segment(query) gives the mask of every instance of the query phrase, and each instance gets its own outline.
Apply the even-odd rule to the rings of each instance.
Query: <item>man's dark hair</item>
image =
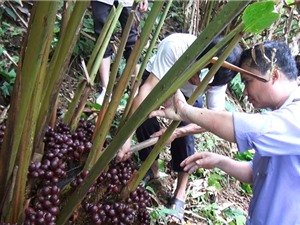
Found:
[[[212,86],[220,86],[229,83],[234,77],[237,73],[235,71],[221,67],[216,73],[213,80],[209,85]],[[238,43],[226,59],[226,61],[238,67],[240,59],[241,52],[242,54],[242,49]],[[212,41],[198,57],[197,59],[199,59],[203,56],[224,38],[224,36],[218,36]],[[225,50],[222,50],[218,52],[216,56],[220,56],[223,52]],[[206,67],[209,69],[211,68],[213,64],[210,64]]]
[[[252,48],[248,49],[243,52],[241,56],[240,65],[247,63],[250,67],[255,69],[259,71],[265,76],[266,72],[274,68],[277,68],[284,73],[286,77],[290,80],[296,80],[298,72],[295,60],[291,53],[289,46],[285,42],[279,41],[267,41],[262,44],[257,45]]]
[[[298,77],[300,77],[300,55],[296,55],[295,58],[295,60],[298,72]]]

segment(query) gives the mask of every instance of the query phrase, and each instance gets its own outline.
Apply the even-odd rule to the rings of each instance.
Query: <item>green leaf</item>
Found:
[[[3,54],[3,53],[5,50],[4,46],[1,44],[0,45],[0,55]]]
[[[246,220],[245,216],[241,215],[238,215],[236,218],[236,225],[241,225],[245,224]]]
[[[100,110],[101,109],[101,105],[100,105],[96,103],[90,102],[92,101],[88,101],[86,102],[87,106],[89,106],[95,109]]]
[[[274,11],[274,2],[272,1],[268,1],[264,2],[258,2],[254,3],[247,7],[242,16],[243,22],[245,26],[245,31],[248,32],[255,33],[259,33],[263,30],[267,28],[275,21],[279,18],[279,14],[275,12]]]
[[[11,70],[10,72],[7,72],[3,70],[0,67],[0,77],[4,79],[6,81],[11,84],[13,84],[15,80],[16,74],[15,70]]]
[[[23,5],[21,0],[13,0],[21,6],[23,6]]]
[[[289,5],[291,5],[295,3],[295,0],[286,0],[286,4]]]
[[[10,8],[6,7],[5,10],[6,13],[14,20],[16,20],[17,16],[16,15]]]
[[[13,88],[9,83],[5,81],[0,88],[4,97],[7,97],[11,95]]]
[[[159,170],[161,171],[165,171],[165,164],[164,160],[158,159]]]
[[[231,112],[235,112],[236,110],[236,106],[235,105],[230,103],[230,102],[226,100],[225,103],[225,107],[227,111]]]

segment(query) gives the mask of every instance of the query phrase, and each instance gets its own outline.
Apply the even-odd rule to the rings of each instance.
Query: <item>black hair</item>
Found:
[[[237,73],[237,72],[232,70],[221,67],[216,73],[213,80],[209,85],[212,86],[220,86],[228,83],[234,78]],[[238,67],[240,59],[241,52],[242,54],[242,49],[238,43],[226,59],[226,61]],[[223,40],[224,36],[218,36],[213,40],[197,58],[197,60],[199,59],[212,49],[216,44]],[[219,56],[223,53],[224,49],[221,49],[215,56]],[[213,64],[210,64],[206,67],[209,69],[211,68]]]
[[[300,55],[296,55],[295,58],[295,60],[298,72],[298,77],[300,77]]]
[[[246,50],[242,53],[240,62],[240,66],[245,63],[249,63],[249,66],[259,71],[264,75],[273,67],[275,67],[282,71],[286,77],[290,80],[296,80],[298,72],[295,60],[291,53],[289,46],[285,42],[279,41],[267,41],[262,44],[257,45],[252,48]]]

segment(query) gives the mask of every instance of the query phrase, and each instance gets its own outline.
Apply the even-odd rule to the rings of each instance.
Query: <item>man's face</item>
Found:
[[[244,95],[248,97],[248,100],[254,107],[259,108],[269,108],[272,104],[272,86],[271,81],[265,82],[259,80],[253,77],[248,75],[242,74],[242,80],[245,85],[244,94]],[[258,70],[252,68],[246,65],[243,65],[242,68],[260,76],[264,77],[268,77],[270,72],[268,71],[266,75],[261,74]]]
[[[199,76],[200,72],[196,74],[195,75],[187,81],[190,81],[188,82],[194,85],[198,85],[197,86],[201,83],[200,77]]]

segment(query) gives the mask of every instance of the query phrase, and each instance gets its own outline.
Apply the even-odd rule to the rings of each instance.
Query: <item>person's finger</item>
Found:
[[[122,152],[118,152],[116,156],[116,161],[117,163],[122,161],[123,155],[123,153]]]
[[[194,173],[199,167],[198,168],[198,164],[197,166],[194,162],[193,164],[189,164],[188,166],[184,167],[184,171],[186,171],[190,174]]]
[[[125,153],[122,159],[122,161],[125,161],[131,157],[132,153],[133,152],[129,152]]]
[[[123,149],[123,151],[119,151],[117,154],[116,158],[116,162],[118,162],[125,161],[126,159],[124,161],[125,156],[126,156],[127,152],[126,153]]]
[[[165,114],[164,110],[154,110],[156,111],[152,111],[149,115],[149,119],[150,118],[158,116],[163,117],[165,116]]]
[[[183,161],[181,162],[180,166],[187,169],[184,170],[186,171],[190,170],[188,169],[195,165],[197,166],[197,168],[201,167],[201,159],[203,159],[203,155],[201,153],[197,153],[195,154],[191,156],[190,156]]]
[[[196,164],[193,162],[189,163],[188,163],[183,167],[184,169],[184,171],[188,171]]]
[[[182,162],[184,166],[185,165],[195,162],[194,161],[199,159],[199,156],[197,154],[193,154],[195,155],[190,156],[187,158]]]
[[[166,130],[167,129],[163,128],[162,129],[156,132],[149,136],[152,138],[153,137],[160,137],[163,133],[164,135],[164,133]]]
[[[163,104],[163,107],[167,108],[168,107],[169,107],[173,104],[174,100],[174,96],[172,96],[166,100]]]
[[[187,164],[187,159],[189,158],[187,158],[181,162],[180,165],[181,167],[185,167]]]

